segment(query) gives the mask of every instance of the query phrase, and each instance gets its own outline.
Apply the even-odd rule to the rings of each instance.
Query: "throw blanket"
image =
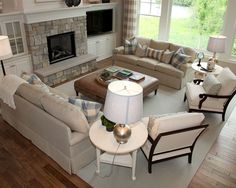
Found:
[[[1,84],[0,82],[0,99],[2,99],[4,103],[8,104],[11,108],[15,109],[16,107],[14,101],[14,95],[18,87],[23,83],[27,83],[26,81],[19,77],[15,75],[10,74],[3,77]]]

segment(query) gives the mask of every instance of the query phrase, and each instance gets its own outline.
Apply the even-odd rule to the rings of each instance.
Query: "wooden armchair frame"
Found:
[[[151,173],[152,173],[152,164],[160,162],[167,160],[188,155],[188,163],[191,163],[192,161],[192,155],[194,148],[196,142],[199,137],[204,131],[208,126],[208,124],[205,124],[197,126],[181,129],[167,132],[161,133],[159,134],[155,140],[153,140],[151,136],[148,135],[148,141],[152,144],[151,147],[149,154],[149,156],[146,156],[145,153],[141,147],[141,149],[148,162],[148,172]],[[154,153],[155,149],[162,137],[178,134],[185,132],[194,131],[192,130],[203,129],[198,135],[195,139],[192,145],[189,145],[185,147],[177,148],[172,150],[168,150],[164,152],[156,153]],[[183,150],[181,149],[186,149],[189,148],[191,152],[189,153],[184,153],[180,155],[177,155],[163,159],[153,161],[153,156],[169,153],[174,151]]]
[[[190,108],[189,111],[190,112],[204,112],[215,113],[222,114],[222,121],[225,121],[225,114],[228,106],[231,100],[234,96],[236,94],[236,90],[235,89],[231,95],[219,95],[203,94],[199,94],[199,98],[201,98],[201,100],[200,100],[198,105],[198,109],[194,109]],[[205,110],[201,109],[202,107],[203,102],[209,97],[210,98],[226,99],[226,101],[223,107],[223,111],[219,111]],[[204,81],[200,79],[197,79],[193,81],[194,83],[198,85]],[[184,101],[186,101],[187,97],[185,92]]]

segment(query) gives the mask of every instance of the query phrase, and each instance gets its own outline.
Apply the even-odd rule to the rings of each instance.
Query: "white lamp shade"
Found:
[[[218,53],[223,53],[225,50],[225,45],[226,37],[221,35],[219,36],[210,36],[209,38],[207,50],[211,52]]]
[[[12,52],[8,36],[2,36],[1,34],[0,39],[0,60],[8,59],[8,58],[12,57]]]
[[[143,112],[143,88],[138,84],[133,82],[127,81],[114,81],[108,85],[108,88],[105,102],[104,111],[104,116],[109,120],[116,123],[123,124],[128,124],[133,123],[138,121],[142,118]]]

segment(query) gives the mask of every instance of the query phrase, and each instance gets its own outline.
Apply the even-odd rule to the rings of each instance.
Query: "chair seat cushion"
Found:
[[[157,65],[157,64],[160,62],[156,60],[151,58],[139,58],[141,59],[137,60],[137,65],[141,66],[139,67],[144,67],[148,69],[155,70]]]
[[[202,85],[197,85],[193,83],[187,83],[186,88],[186,94],[188,101],[190,110],[191,109],[198,109],[198,106],[201,99],[199,96],[200,94],[204,94],[206,93]],[[208,97],[202,104],[202,108],[200,109],[205,110],[218,111],[222,112],[223,110],[223,106],[225,102],[225,99],[220,99]]]

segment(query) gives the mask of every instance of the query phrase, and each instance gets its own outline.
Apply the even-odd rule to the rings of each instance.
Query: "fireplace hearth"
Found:
[[[49,63],[52,64],[62,61],[66,59],[72,58],[76,56],[76,53],[74,32],[66,32],[68,33],[56,34],[58,35],[49,36],[47,37],[48,53],[49,59]]]

